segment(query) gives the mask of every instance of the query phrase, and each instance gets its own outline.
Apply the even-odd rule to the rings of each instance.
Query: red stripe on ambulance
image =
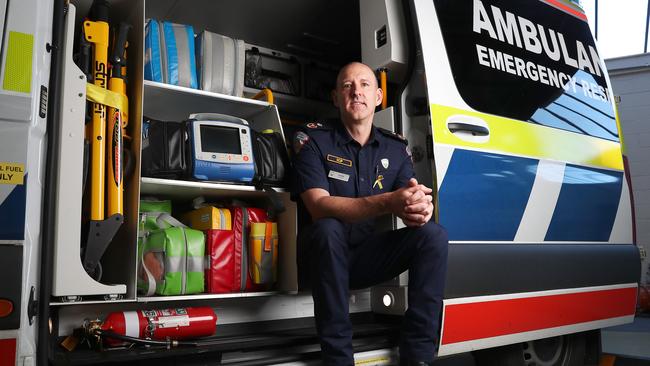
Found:
[[[637,290],[635,286],[631,287],[604,290],[522,297],[516,298],[457,303],[446,304],[444,308],[444,318],[442,336],[442,345],[526,332],[569,325],[633,315],[635,313]],[[480,299],[490,298],[487,296]]]
[[[565,4],[558,0],[542,0],[544,1],[550,5],[559,9],[565,12],[575,16],[584,21],[587,21],[587,17],[584,12],[575,9],[570,6]]]

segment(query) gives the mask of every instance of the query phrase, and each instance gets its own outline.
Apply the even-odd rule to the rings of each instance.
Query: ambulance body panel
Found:
[[[48,2],[30,0],[26,1],[0,1],[0,23],[3,29],[0,34],[0,136],[0,270],[4,285],[0,285],[0,300],[5,304],[10,303],[13,311],[0,317],[0,364],[8,357],[20,365],[34,363],[37,347],[37,328],[31,305],[38,294],[40,270],[39,261],[41,249],[40,239],[44,229],[41,224],[45,170],[47,165],[44,154],[47,146],[46,116],[51,57],[47,48],[51,39],[52,23],[52,4]]]
[[[451,241],[576,242],[611,242],[621,244],[631,244],[632,236],[612,236],[614,224],[631,226],[629,202],[621,202],[624,183],[622,158],[611,95],[586,21],[557,7],[541,1],[523,7],[516,1],[475,1],[461,4],[434,0],[434,11],[439,31],[430,23],[419,22],[432,114],[434,149],[441,149],[442,161],[436,160],[440,222],[449,229]],[[483,127],[486,140],[477,142],[471,134],[472,126]],[[571,75],[576,58],[582,59],[582,69]],[[537,37],[526,38],[525,29],[533,29]],[[628,214],[616,222],[618,210]],[[547,42],[554,45],[554,53],[549,54]],[[452,131],[454,124],[466,127]],[[470,207],[471,217],[463,216]],[[505,17],[508,26],[500,25]],[[439,53],[446,49],[446,58]],[[588,48],[593,57],[585,53]]]

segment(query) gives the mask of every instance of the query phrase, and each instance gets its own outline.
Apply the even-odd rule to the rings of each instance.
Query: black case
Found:
[[[269,88],[275,93],[279,93],[297,96],[301,95],[301,66],[297,59],[290,57],[286,58],[275,55],[271,55],[261,52],[257,47],[253,47],[245,52],[245,67],[244,86],[260,89]]]
[[[142,139],[142,176],[148,177],[172,179],[177,179],[185,177],[187,173],[187,161],[185,143],[186,137],[185,124],[180,122],[166,121],[161,121],[145,117],[143,118]]]
[[[286,147],[283,139],[280,133],[276,132],[262,133],[253,130],[253,149],[255,168],[255,174],[254,181],[255,185],[261,185],[286,187],[289,167],[289,160]]]

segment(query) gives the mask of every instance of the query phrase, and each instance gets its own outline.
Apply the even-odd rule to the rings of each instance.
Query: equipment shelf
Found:
[[[229,298],[258,297],[269,296],[281,293],[277,291],[261,291],[259,292],[244,292],[232,293],[214,294],[204,293],[189,295],[161,296],[148,296],[138,297],[137,302],[160,302],[175,301],[198,300],[220,299]]]
[[[272,105],[264,101],[222,94],[179,86],[144,80],[144,115],[165,120],[185,120],[190,113],[203,113],[210,112],[231,115],[246,119],[268,110]]]
[[[331,102],[327,102],[279,93],[273,93],[274,102],[282,113],[287,112],[310,117],[315,119],[336,117],[338,113],[336,109]],[[259,89],[248,87],[244,87],[243,91],[245,96],[252,96],[261,91]]]
[[[133,299],[106,300],[98,299],[94,299],[86,300],[88,299],[83,299],[78,301],[51,301],[49,306],[71,306],[101,304],[117,304],[132,303],[136,301]]]
[[[257,190],[254,186],[201,181],[202,182],[141,177],[141,194],[147,194],[164,196],[179,199],[192,199],[198,196],[203,196],[212,197],[217,196],[223,198],[263,198],[268,194],[262,190]],[[280,193],[286,192],[285,188],[274,188],[274,190]]]

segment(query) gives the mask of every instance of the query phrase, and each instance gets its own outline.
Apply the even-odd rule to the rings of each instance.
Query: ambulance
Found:
[[[310,1],[107,0],[104,14],[92,13],[93,0],[0,0],[0,336],[0,365],[124,363],[256,365],[269,364],[318,364],[319,348],[313,322],[313,303],[309,292],[298,287],[296,260],[297,207],[284,186],[275,190],[286,210],[278,216],[279,253],[277,283],[264,291],[218,294],[144,295],[137,290],[140,199],[153,196],[172,201],[176,208],[188,205],[198,196],[208,200],[228,198],[265,202],[267,193],[252,186],[142,176],[143,117],[180,122],[194,113],[220,113],[247,120],[252,129],[274,129],[290,141],[296,125],[337,116],[328,96],[339,66],[357,59],[377,70],[387,102],[375,113],[375,124],[407,138],[418,180],[434,189],[435,218],[449,233],[449,259],[437,358],[472,352],[474,359],[487,365],[597,365],[600,358],[600,329],[634,321],[640,270],[640,252],[635,243],[634,209],[623,139],[606,68],[578,0],[350,0]],[[146,44],[148,25],[154,20],[193,27],[186,45],[206,31],[223,36],[234,63],[223,66],[221,76],[235,79],[229,92],[151,80],[143,70],[152,57]],[[386,283],[350,294],[356,364],[396,365],[399,321],[407,306],[407,273]],[[86,178],[96,159],[114,166],[104,174],[121,177],[119,216],[100,208],[100,219],[87,220]],[[174,328],[193,328],[186,316],[197,309],[208,310],[217,317],[215,334],[194,340],[152,339],[152,333],[138,333],[138,327],[157,314],[175,315]],[[88,270],[88,226],[115,217],[117,227]],[[94,326],[107,322],[110,314],[122,314],[131,345],[105,342]],[[125,50],[110,58],[109,35],[122,21],[129,26]],[[104,62],[82,71],[77,55],[85,38],[96,58],[104,47]],[[87,126],[94,126],[88,104],[121,122],[89,134]],[[123,88],[108,94],[104,81],[123,65]],[[201,71],[221,63],[198,52],[188,65]],[[106,139],[126,145],[95,156],[86,152]],[[252,70],[260,70],[272,90],[254,98],[265,87],[254,83]],[[387,217],[386,228],[401,227],[400,221]],[[132,171],[123,168],[128,154]],[[100,186],[99,201],[107,195]]]

